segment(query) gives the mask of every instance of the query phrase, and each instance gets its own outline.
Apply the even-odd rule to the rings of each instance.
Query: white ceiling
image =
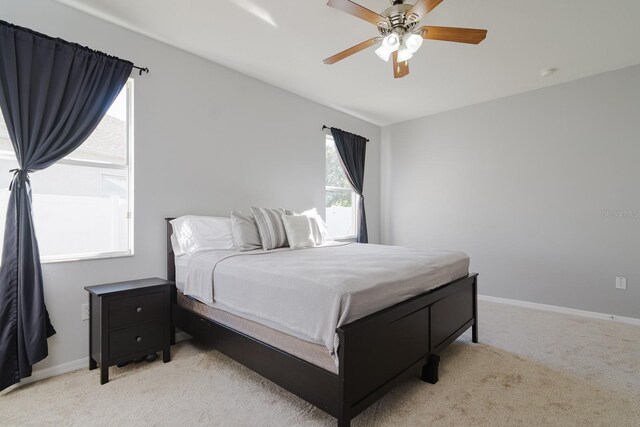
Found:
[[[327,6],[325,0],[58,0],[58,1],[226,66],[297,94],[380,125],[395,123],[640,63],[640,0],[444,0],[421,24],[489,29],[487,39],[478,46],[427,40],[410,63],[410,75],[397,81],[393,78],[391,65],[379,60],[371,48],[334,65],[323,65],[322,59],[378,34],[373,25]],[[389,0],[359,0],[362,5],[379,12],[389,6]],[[548,67],[558,68],[558,72],[548,77],[541,78],[538,70]]]

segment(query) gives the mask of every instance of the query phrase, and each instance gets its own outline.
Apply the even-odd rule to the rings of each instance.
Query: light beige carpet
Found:
[[[640,426],[640,327],[482,302],[480,308],[480,344],[472,344],[466,334],[442,354],[440,383],[431,385],[417,379],[406,382],[355,419],[352,425],[361,426]],[[0,397],[0,425],[114,425],[307,426],[333,426],[336,420],[215,351],[199,347],[188,341],[173,347],[173,361],[165,365],[161,361],[111,369],[111,382],[100,387],[98,371],[81,370],[19,388]]]

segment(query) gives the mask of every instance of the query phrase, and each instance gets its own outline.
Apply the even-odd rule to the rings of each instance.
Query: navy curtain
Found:
[[[47,168],[80,146],[97,126],[125,84],[134,64],[81,46],[50,37],[0,21],[0,108],[8,130],[19,166],[14,173],[8,205],[0,270],[0,390],[18,382],[31,374],[32,366],[48,355],[47,338],[55,333],[44,304],[42,273],[31,208],[31,189],[29,173]]]
[[[331,132],[345,173],[353,189],[357,193],[359,202],[358,209],[359,214],[358,223],[357,242],[362,243],[368,243],[368,238],[363,190],[367,139],[361,136],[357,135],[335,128],[331,128]]]

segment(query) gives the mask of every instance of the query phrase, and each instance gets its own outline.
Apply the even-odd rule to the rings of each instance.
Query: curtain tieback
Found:
[[[10,192],[13,188],[13,186],[17,184],[18,188],[22,187],[21,186],[21,182],[25,180],[25,179],[29,180],[29,173],[32,171],[17,168],[9,170],[10,173],[13,172],[13,177],[9,187]]]

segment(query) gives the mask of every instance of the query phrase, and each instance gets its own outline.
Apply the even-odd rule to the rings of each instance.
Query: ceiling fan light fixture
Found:
[[[407,61],[412,58],[413,54],[410,51],[407,46],[403,44],[398,50],[397,59],[398,62],[403,62]]]
[[[414,33],[410,33],[405,37],[405,41],[404,42],[407,48],[411,54],[415,53],[419,50],[422,45],[423,41],[423,37],[420,35]]]
[[[392,53],[391,49],[390,51],[384,44],[382,46],[378,47],[375,51],[376,55],[381,59],[386,62],[388,62]]]
[[[400,46],[400,38],[396,33],[392,33],[384,37],[382,44],[384,46],[391,52],[397,51]]]
[[[379,14],[357,3],[358,0],[329,0],[327,5],[375,25],[379,33],[378,37],[373,37],[325,59],[324,64],[334,64],[368,48],[376,46],[375,54],[387,63],[393,55],[394,73],[394,78],[403,78],[409,74],[409,66],[408,62],[421,47],[425,39],[471,44],[480,44],[486,37],[488,30],[467,28],[429,26],[419,27],[419,24],[431,10],[440,4],[443,0],[414,0],[411,5],[405,0],[390,0],[391,6]],[[248,0],[232,0],[236,1],[250,1]]]
[[[386,62],[388,62],[390,58],[392,53],[399,49],[401,40],[399,36],[395,33],[392,33],[383,38],[381,46],[375,50],[376,55],[381,59]]]

